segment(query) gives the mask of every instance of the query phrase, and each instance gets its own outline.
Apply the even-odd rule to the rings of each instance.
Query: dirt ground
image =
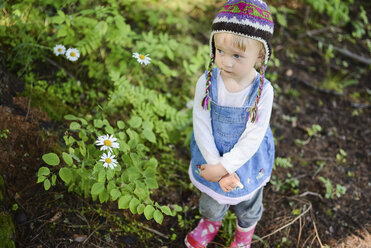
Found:
[[[257,226],[256,233],[259,237],[269,236],[264,239],[267,245],[282,244],[276,247],[321,247],[320,242],[335,247],[370,247],[370,185],[369,178],[370,152],[370,108],[355,108],[347,97],[334,95],[314,90],[295,80],[295,76],[300,72],[294,69],[292,78],[282,78],[281,90],[286,93],[291,89],[296,89],[300,95],[294,98],[284,93],[282,99],[275,101],[271,124],[277,141],[276,156],[290,158],[294,168],[289,169],[277,168],[273,174],[284,179],[289,171],[292,177],[299,180],[298,195],[290,191],[276,191],[272,184],[266,186],[264,198],[265,211],[262,219]],[[15,97],[11,106],[0,106],[0,130],[9,129],[10,133],[8,139],[0,139],[1,172],[5,181],[9,202],[9,210],[15,202],[19,206],[18,210],[13,212],[17,232],[16,241],[17,247],[182,247],[185,234],[194,227],[193,217],[198,215],[197,204],[198,195],[196,191],[167,188],[163,194],[159,194],[159,201],[166,201],[189,207],[185,215],[186,225],[182,230],[175,218],[167,217],[161,226],[137,216],[132,216],[125,211],[119,211],[114,204],[104,206],[111,209],[112,216],[102,214],[98,215],[90,201],[70,193],[60,186],[46,192],[41,185],[36,184],[36,173],[41,164],[41,155],[51,150],[63,128],[63,124],[50,121],[46,114],[35,108],[28,108],[28,99],[23,97]],[[140,237],[135,235],[110,232],[112,217],[121,215],[146,224],[145,229],[155,235],[145,244]],[[323,198],[326,191],[324,185],[319,179],[319,175],[330,179],[334,185],[339,184],[346,187],[346,193],[339,198],[331,199]],[[295,139],[308,139],[306,128],[318,123],[322,127],[322,131],[305,145],[299,146],[295,144]],[[340,148],[346,151],[346,162],[341,163],[335,159]],[[211,247],[222,247],[226,239],[218,235]],[[282,115],[298,117],[294,122],[283,119]],[[178,233],[174,241],[168,240],[170,233]],[[360,87],[367,87],[368,78],[364,78]],[[265,247],[258,240],[252,247]],[[293,209],[300,209],[300,215],[291,213]],[[188,180],[187,174],[183,173],[182,178]],[[355,110],[362,113],[354,116]]]

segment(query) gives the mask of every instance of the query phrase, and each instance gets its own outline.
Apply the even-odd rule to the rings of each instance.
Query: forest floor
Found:
[[[294,37],[285,37],[282,30],[281,39],[288,39],[287,45],[275,46],[276,57],[280,59],[282,67],[276,71],[280,94],[276,94],[271,121],[271,125],[276,141],[276,157],[291,158],[292,169],[279,167],[273,171],[276,185],[268,184],[264,192],[264,214],[257,227],[255,234],[266,242],[255,240],[252,247],[319,247],[326,244],[332,247],[371,247],[371,189],[370,176],[371,154],[371,113],[369,97],[357,102],[351,97],[352,93],[368,89],[370,77],[363,75],[357,85],[350,86],[341,94],[319,89],[320,84],[327,77],[323,70],[312,74],[306,69],[312,66],[321,67],[325,61],[314,51],[298,55],[297,63],[292,63],[284,46],[292,46]],[[19,209],[12,211],[16,228],[16,247],[183,247],[184,236],[198,223],[194,219],[199,218],[198,207],[198,192],[190,187],[186,168],[180,168],[176,177],[178,181],[183,181],[187,186],[180,184],[164,187],[154,193],[154,199],[162,204],[178,204],[186,209],[183,216],[172,217],[166,216],[162,225],[145,220],[143,216],[131,215],[129,211],[117,209],[116,204],[104,204],[101,212],[99,205],[68,191],[63,186],[57,186],[46,192],[37,182],[37,170],[42,165],[41,156],[51,150],[59,142],[66,124],[53,121],[39,109],[30,107],[28,97],[17,96],[9,106],[0,105],[0,130],[9,129],[8,138],[0,138],[0,173],[4,178],[7,190],[8,210],[16,203]],[[224,247],[229,228],[224,226],[223,230],[209,247]],[[346,193],[336,196],[336,184],[346,187]],[[307,132],[314,125],[319,125],[322,129],[311,136]],[[333,190],[327,189],[320,177],[327,179],[334,186]],[[189,151],[181,150],[178,157],[186,162]],[[128,221],[139,224],[134,227],[124,224]],[[297,47],[309,47],[306,43],[301,44],[295,43]],[[118,226],[116,219],[120,218],[124,226]],[[143,241],[146,234],[152,237]],[[277,183],[281,183],[281,190],[277,188]],[[341,148],[347,153],[341,155]],[[327,191],[330,198],[324,197]]]
[[[294,169],[277,168],[273,174],[279,178],[286,178],[286,173],[291,172],[291,179],[299,179],[298,194],[292,191],[275,191],[275,187],[270,184],[266,186],[264,197],[265,211],[255,233],[260,237],[268,235],[286,225],[283,229],[264,239],[267,244],[281,244],[281,247],[320,247],[319,242],[335,247],[366,247],[371,243],[370,230],[371,200],[370,187],[370,121],[370,108],[361,109],[353,107],[351,102],[344,96],[338,96],[313,90],[293,80],[280,83],[283,90],[287,87],[295,88],[299,93],[300,97],[284,97],[274,108],[271,122],[278,144],[276,148],[276,156],[290,158]],[[157,197],[159,202],[176,204],[189,207],[184,216],[185,227],[180,228],[176,217],[166,217],[161,226],[137,216],[132,216],[126,211],[117,210],[113,204],[107,207],[112,209],[112,214],[116,213],[147,224],[144,230],[154,233],[154,237],[146,244],[137,236],[133,234],[126,235],[109,233],[114,227],[110,222],[111,216],[98,216],[91,202],[72,193],[67,193],[65,188],[57,187],[45,192],[41,184],[36,184],[36,174],[41,163],[40,156],[48,152],[58,140],[58,136],[49,135],[51,131],[55,133],[57,123],[51,122],[47,115],[38,109],[28,107],[28,99],[23,97],[16,97],[12,107],[0,106],[0,130],[9,129],[9,138],[0,140],[1,172],[5,179],[9,204],[18,203],[19,209],[13,213],[17,232],[16,240],[18,247],[170,247],[181,247],[185,235],[197,223],[191,219],[197,215],[198,193],[194,190],[182,190],[181,186],[165,188]],[[326,191],[324,184],[319,179],[319,173],[333,183],[346,187],[346,194],[327,200],[324,196]],[[306,128],[318,123],[323,128],[318,134],[307,140],[307,144],[298,146],[294,140],[306,138]],[[335,160],[340,148],[346,151],[346,161],[340,162]],[[226,240],[218,235],[212,247],[222,247]],[[297,117],[295,121],[287,121],[282,118],[282,114]],[[189,180],[184,170],[180,170],[182,180]],[[177,233],[175,240],[169,241],[170,233]],[[367,88],[367,78],[358,86]],[[257,242],[253,247],[264,247],[263,243]],[[358,115],[353,117],[354,111],[362,112]],[[293,214],[293,209],[299,209],[299,213]],[[85,243],[78,242],[80,237]]]

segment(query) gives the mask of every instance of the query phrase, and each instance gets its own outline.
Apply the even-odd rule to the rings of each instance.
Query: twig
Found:
[[[313,234],[314,236],[314,233],[311,233],[304,242],[302,246],[302,248],[304,248],[305,245],[308,241]]]
[[[309,211],[312,209],[312,205],[309,201],[305,201],[305,202],[310,205],[309,206],[307,210],[306,210],[297,217],[290,222],[279,228],[269,234],[266,235],[261,238],[262,239],[264,239],[268,237],[273,235],[274,234],[291,225],[294,223]],[[251,243],[259,242],[258,241],[258,240],[256,240]],[[295,198],[294,198],[292,199],[299,200]]]
[[[84,245],[96,231],[100,229],[105,223],[106,225],[106,222],[103,223],[96,228],[96,229],[92,231],[88,237],[84,240],[82,244]]]
[[[314,237],[317,237],[318,240],[321,248],[323,247],[325,246],[323,246],[318,233],[314,218],[314,215],[312,211],[311,212],[311,213],[313,224],[315,231],[316,236]]]
[[[301,240],[302,226],[302,220],[300,217],[299,222],[299,227],[300,227],[298,239],[296,248],[297,247],[298,248],[299,246],[300,240]]]
[[[371,58],[364,57],[353,53],[346,49],[334,46],[333,45],[333,49],[338,52],[342,54],[359,62],[369,65],[371,65]]]
[[[307,195],[311,195],[319,197],[323,202],[323,197],[319,194],[314,192],[308,191],[306,192],[305,192],[299,195],[299,197],[303,197]]]
[[[166,239],[170,239],[169,238],[167,235],[163,234],[160,232],[151,228],[147,227],[143,225],[140,226],[145,229],[146,229],[146,230],[154,233]]]
[[[346,49],[338,47],[332,45],[333,49],[338,52],[345,56],[346,56],[359,62],[369,65],[371,65],[371,58],[366,57],[353,53],[350,51]],[[310,37],[318,41],[320,41],[321,40],[313,35],[314,34],[318,34],[319,32],[316,33],[314,32],[309,31],[305,33]]]
[[[73,79],[75,79],[75,76],[73,75],[64,68],[61,66],[57,64],[57,63],[50,59],[46,57],[45,59],[51,64],[59,69],[63,69],[67,74],[69,76]]]

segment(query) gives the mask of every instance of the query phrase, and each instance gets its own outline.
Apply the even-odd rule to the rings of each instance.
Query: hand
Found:
[[[204,164],[200,167],[201,173],[199,174],[207,180],[212,182],[216,182],[220,180],[224,175],[228,174],[228,173],[221,163],[217,163],[219,164]]]
[[[243,186],[240,181],[240,179],[236,173],[232,173],[234,174],[229,174],[223,177],[219,182],[220,187],[221,187],[224,192],[229,192],[238,186],[241,188],[243,188]]]

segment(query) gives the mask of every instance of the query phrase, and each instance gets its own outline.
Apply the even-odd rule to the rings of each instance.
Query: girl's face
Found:
[[[215,61],[217,66],[221,72],[223,80],[233,80],[239,84],[246,84],[251,82],[248,82],[254,74],[254,65],[259,62],[264,58],[264,54],[261,54],[261,46],[258,41],[254,40],[255,39],[244,38],[244,44],[247,48],[244,50],[238,48],[234,39],[235,34],[225,33],[219,33],[214,35],[214,37],[216,52],[215,50],[216,56]]]

